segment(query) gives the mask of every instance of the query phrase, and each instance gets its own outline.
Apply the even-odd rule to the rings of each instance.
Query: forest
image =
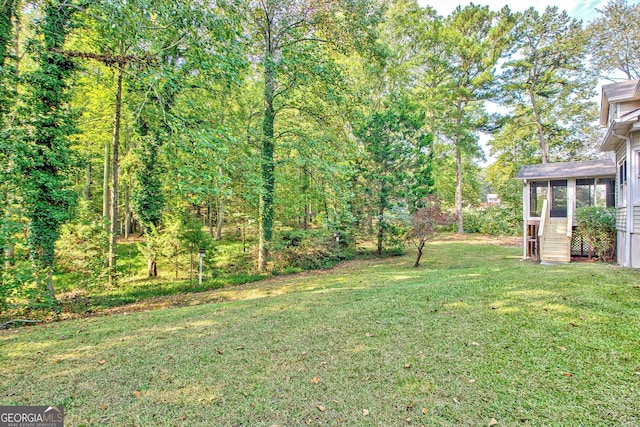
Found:
[[[192,283],[197,275],[199,252],[203,250],[206,278],[236,277],[230,281],[324,266],[352,256],[358,245],[377,255],[402,250],[419,214],[436,203],[448,231],[514,235],[521,230],[521,184],[512,179],[523,164],[596,158],[602,133],[597,124],[598,82],[640,78],[640,5],[611,0],[590,23],[578,21],[557,7],[519,12],[470,4],[445,17],[413,0],[34,0],[0,0],[0,310],[56,308],[61,292],[118,288],[141,280],[149,286],[169,280]],[[485,204],[487,193],[499,194],[499,206]]]

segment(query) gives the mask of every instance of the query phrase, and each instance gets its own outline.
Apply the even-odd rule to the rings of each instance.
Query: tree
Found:
[[[76,195],[69,180],[70,171],[75,165],[74,156],[70,149],[69,136],[75,132],[73,115],[66,109],[70,96],[68,81],[74,69],[74,64],[61,53],[67,36],[72,28],[72,17],[76,9],[65,3],[55,1],[45,4],[42,18],[37,28],[37,38],[32,40],[31,51],[36,60],[38,68],[27,76],[28,83],[25,102],[30,108],[30,112],[24,114],[27,131],[15,160],[21,179],[20,183],[26,214],[30,220],[29,231],[30,256],[33,261],[39,284],[44,285],[50,297],[55,300],[53,278],[54,256],[54,246],[59,234],[59,227],[71,218],[76,201]]]
[[[566,144],[565,136],[571,137],[571,132],[561,132],[567,128],[578,128],[580,124],[585,122],[585,113],[587,122],[594,119],[592,106],[583,88],[595,86],[594,82],[585,81],[584,59],[585,55],[585,43],[580,22],[569,17],[566,11],[559,12],[557,7],[548,7],[542,15],[532,7],[518,17],[513,36],[514,43],[510,52],[510,57],[503,66],[505,70],[502,77],[506,99],[513,105],[517,106],[515,113],[520,117],[525,117],[520,122],[536,135],[542,163],[548,163],[550,154],[550,146],[557,144]]]
[[[11,263],[13,258],[12,254],[13,242],[11,237],[14,233],[17,225],[10,210],[14,204],[10,195],[16,192],[14,172],[12,165],[12,146],[14,142],[12,133],[8,128],[7,114],[12,110],[15,97],[16,70],[12,63],[15,59],[11,53],[11,49],[14,37],[13,22],[16,12],[17,1],[7,0],[0,3],[0,289],[0,307],[4,306],[3,301],[7,295],[9,286],[5,279],[5,263]]]
[[[619,71],[629,80],[640,78],[640,28],[638,24],[640,20],[640,4],[630,4],[625,0],[610,0],[604,8],[599,11],[599,15],[588,25],[586,30],[591,54],[590,61],[593,68],[602,78],[613,79]]]
[[[423,131],[424,115],[415,112],[414,106],[408,104],[406,100],[398,99],[390,101],[387,108],[368,117],[354,133],[362,142],[368,156],[361,168],[361,172],[366,181],[366,189],[375,207],[377,219],[377,253],[381,255],[385,236],[390,231],[391,225],[386,216],[388,209],[395,205],[404,203],[405,210],[409,208],[407,201],[415,200],[415,196],[411,196],[412,189],[420,194],[426,190],[423,185],[431,183],[430,174],[430,163],[427,159],[431,152],[431,136]]]
[[[250,4],[253,39],[257,46],[257,55],[262,71],[263,80],[262,103],[262,136],[260,148],[260,166],[262,178],[260,200],[260,223],[258,257],[258,270],[263,271],[266,267],[269,243],[272,239],[274,215],[275,175],[275,151],[278,134],[275,130],[277,113],[289,107],[286,103],[288,94],[293,88],[304,86],[306,80],[323,71],[323,67],[317,67],[319,58],[321,64],[329,58],[320,56],[329,47],[337,48],[343,43],[343,50],[355,33],[366,34],[371,22],[377,19],[376,13],[370,11],[371,6],[368,2],[354,1],[319,2],[310,0],[297,1],[287,0],[273,0],[271,1],[252,1]],[[367,42],[365,38],[356,41],[360,43]]]
[[[436,235],[438,226],[443,226],[451,223],[451,216],[442,210],[437,196],[433,195],[429,195],[422,200],[421,206],[411,217],[411,223],[412,227],[408,234],[407,238],[415,245],[418,251],[414,267],[418,267],[422,256],[424,247],[427,241],[431,239]]]
[[[462,211],[463,203],[463,167],[465,157],[475,158],[481,155],[476,132],[482,130],[487,120],[487,115],[484,109],[484,101],[491,98],[495,85],[495,67],[507,45],[507,35],[512,26],[512,17],[507,7],[499,13],[491,12],[488,7],[472,5],[462,8],[458,7],[445,21],[437,20],[428,29],[424,66],[420,91],[426,106],[434,132],[452,145],[456,171],[455,203],[457,218],[457,229],[460,234],[464,231]]]

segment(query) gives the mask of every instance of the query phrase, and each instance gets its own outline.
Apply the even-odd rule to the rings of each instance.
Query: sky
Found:
[[[599,15],[598,10],[605,7],[609,0],[564,0],[559,4],[558,0],[473,0],[473,4],[487,5],[493,10],[498,11],[505,5],[509,6],[510,10],[521,12],[532,6],[542,12],[548,6],[552,6],[557,5],[560,10],[566,10],[570,16],[586,23]],[[428,5],[434,8],[440,15],[445,16],[449,15],[457,6],[467,6],[472,0],[463,1],[459,0],[417,0],[420,5],[424,6]],[[487,144],[490,138],[488,135],[480,134],[480,144],[485,153],[486,160],[478,163],[482,166],[486,166],[496,160],[490,154]],[[627,0],[627,4],[639,4],[640,0]],[[487,106],[490,109],[494,106]]]
[[[596,9],[602,9],[608,2],[608,0],[563,0],[561,3],[556,0],[539,0],[535,1],[531,0],[526,1],[492,0],[475,0],[474,4],[489,5],[492,10],[500,10],[506,3],[512,11],[523,11],[532,5],[542,12],[548,6],[552,6],[557,5],[561,9],[567,10],[570,16],[583,21],[589,21],[599,14]],[[470,1],[448,0],[417,0],[421,6],[429,5],[435,8],[440,15],[449,15],[458,5],[463,6],[468,5]],[[640,0],[628,0],[628,3],[633,4],[640,3]]]

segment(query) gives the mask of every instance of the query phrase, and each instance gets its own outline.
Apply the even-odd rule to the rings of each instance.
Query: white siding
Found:
[[[620,207],[616,208],[616,227],[618,231],[626,231],[626,217],[627,211],[626,207]]]
[[[630,101],[619,103],[618,112],[618,118],[626,114],[639,108],[640,108],[640,100],[632,100],[634,101]]]

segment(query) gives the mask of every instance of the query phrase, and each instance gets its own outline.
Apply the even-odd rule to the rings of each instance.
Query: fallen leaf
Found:
[[[107,362],[104,360],[99,360],[98,363],[99,365],[103,365]]]
[[[245,346],[243,345],[241,345],[237,347],[236,350],[241,350],[245,348]]]
[[[407,363],[404,365],[404,369],[405,368],[407,369],[411,367],[411,364]]]
[[[328,365],[327,364],[327,362],[323,361],[324,362],[320,362],[319,365],[320,366]]]
[[[366,333],[366,336],[369,337],[373,337],[373,334],[371,333]]]
[[[103,411],[104,410],[108,409],[108,405],[102,404],[101,403],[100,407]]]
[[[407,418],[406,420],[407,422],[411,422],[412,421],[411,418]]]
[[[460,403],[457,398],[453,398],[453,400],[456,404],[460,405]]]
[[[562,346],[558,347],[559,349],[560,350],[564,352],[568,350],[566,349],[568,348]]]
[[[177,417],[177,421],[183,421],[187,419],[187,417],[188,416],[184,415],[182,416],[178,418]]]
[[[313,377],[310,381],[315,384],[318,384],[320,382],[320,378],[317,376],[315,377]]]
[[[137,391],[134,391],[133,395],[135,396],[133,397],[140,398],[141,396],[141,392]]]
[[[618,293],[614,291],[615,292],[611,292],[611,295],[615,295]]]
[[[477,381],[475,379],[471,379],[467,382],[471,383],[475,383]]]
[[[217,353],[221,355],[223,354],[223,352],[220,348],[216,348]]]
[[[580,319],[584,321],[585,319],[586,321],[586,316],[585,315],[581,315],[580,318]]]
[[[574,375],[570,372],[565,372],[561,374],[565,376],[567,377],[571,377]]]
[[[318,404],[317,409],[322,412],[326,411],[326,408],[324,406],[320,405],[319,406]]]
[[[575,323],[571,323],[569,324],[573,327],[579,327],[579,325]]]
[[[308,352],[304,351],[301,353],[303,356],[307,354],[307,353]]]
[[[428,413],[429,409],[425,407],[423,407],[422,410],[422,414],[425,415]]]
[[[363,412],[363,416],[368,416],[369,414],[369,410],[367,409],[363,409],[362,414]]]
[[[309,419],[305,422],[307,425],[311,425],[311,420]]]
[[[478,346],[480,346],[480,344],[476,342],[471,342],[471,345]]]
[[[494,426],[498,424],[498,422],[495,418],[491,418],[491,419],[488,425],[490,427]]]

